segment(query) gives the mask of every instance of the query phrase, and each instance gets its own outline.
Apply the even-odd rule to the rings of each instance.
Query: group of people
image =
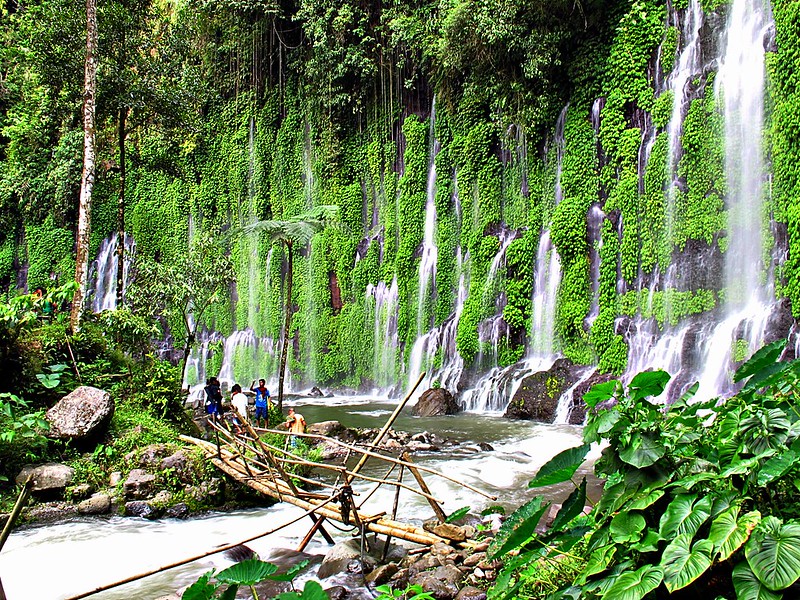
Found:
[[[260,427],[269,427],[269,411],[271,407],[271,396],[264,379],[259,379],[257,388],[253,380],[249,390],[255,394],[255,413],[254,417],[256,425]],[[230,402],[233,409],[229,414],[236,433],[243,433],[244,423],[248,421],[248,412],[249,400],[239,384],[234,384],[231,388],[231,398]],[[204,388],[206,412],[214,418],[222,417],[224,412],[221,385],[217,377],[209,377]],[[284,426],[293,434],[300,434],[305,432],[306,423],[304,417],[291,408]],[[296,437],[292,434],[291,438],[292,446],[296,445]]]

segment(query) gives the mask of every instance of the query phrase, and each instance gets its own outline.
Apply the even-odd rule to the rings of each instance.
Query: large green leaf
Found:
[[[712,522],[708,538],[714,543],[715,548],[719,554],[719,560],[723,561],[727,559],[747,541],[752,531],[760,522],[761,514],[757,511],[751,511],[738,518],[739,506],[731,506],[715,518]]]
[[[661,539],[657,531],[649,528],[645,530],[644,535],[639,541],[631,545],[630,547],[640,553],[653,552],[658,549],[658,545]]]
[[[529,488],[541,487],[561,483],[570,479],[578,468],[583,462],[590,449],[589,443],[578,447],[570,448],[559,453],[541,467],[534,479],[529,484]]]
[[[713,500],[709,495],[697,501],[697,495],[679,495],[674,498],[668,506],[660,521],[659,533],[663,539],[671,539],[675,536],[686,533],[694,536],[705,521],[710,517]]]
[[[201,575],[201,577],[185,590],[181,597],[182,600],[210,600],[213,598],[218,585],[212,584],[211,585],[210,580],[215,571],[213,570]]]
[[[506,519],[488,547],[487,554],[490,559],[503,554],[510,550],[518,547],[528,540],[533,534],[540,519],[549,506],[542,497],[536,497],[519,508]]]
[[[645,519],[639,512],[621,512],[613,518],[610,525],[611,537],[617,543],[622,543],[635,542],[641,538],[641,534],[646,525]]]
[[[750,568],[746,561],[742,561],[733,568],[732,579],[737,598],[739,600],[781,600],[783,594],[768,589],[755,575]]]
[[[759,472],[757,481],[758,485],[762,487],[783,476],[798,462],[798,454],[791,450],[787,451],[771,458],[765,462]]]
[[[564,502],[552,524],[551,530],[557,530],[568,523],[573,519],[582,513],[585,505],[586,497],[586,480],[584,477],[581,483],[570,495]]]
[[[650,397],[659,396],[664,390],[671,377],[666,371],[659,370],[649,371],[639,373],[633,378],[628,386],[628,393],[634,402]]]
[[[237,563],[218,573],[216,577],[217,581],[224,583],[252,586],[268,578],[277,571],[277,566],[273,564],[256,559],[250,559]]]
[[[662,497],[665,492],[663,489],[651,489],[647,490],[644,490],[632,498],[626,508],[626,510],[641,510],[650,506]]]
[[[584,403],[591,408],[593,408],[599,403],[613,398],[621,385],[619,381],[615,380],[611,380],[606,382],[594,385],[583,397]]]
[[[660,585],[663,579],[663,572],[661,568],[650,565],[646,565],[633,572],[625,572],[616,577],[613,583],[605,592],[602,597],[605,600],[640,600]]]
[[[763,520],[751,535],[745,547],[745,554],[750,567],[759,580],[772,590],[780,590],[786,588],[800,578],[800,523],[782,523],[780,519],[770,516]]]
[[[620,450],[619,455],[621,460],[635,467],[640,468],[650,466],[653,464],[665,454],[666,450],[661,441],[649,434],[644,434],[636,432],[631,438],[630,442]]]
[[[756,352],[735,371],[732,381],[737,382],[756,373],[773,364],[778,360],[786,344],[787,340],[783,339],[764,346]]]
[[[273,574],[268,576],[267,579],[274,581],[286,581],[286,582],[294,580],[303,570],[307,568],[310,562],[309,560],[303,560],[293,566],[284,573],[282,574]]]
[[[709,569],[712,563],[711,555],[714,544],[709,540],[701,540],[692,545],[693,534],[680,534],[663,550],[661,565],[664,575],[664,583],[670,593],[682,588],[694,581]]]
[[[284,592],[275,597],[278,600],[329,600],[329,596],[323,589],[319,582],[309,580],[305,584],[302,593],[292,592]]]
[[[617,550],[616,544],[609,544],[598,548],[590,554],[583,571],[576,582],[578,585],[583,585],[588,577],[602,572],[607,569],[613,558]]]
[[[762,388],[771,388],[779,384],[787,378],[787,372],[793,370],[796,366],[795,361],[788,363],[777,363],[767,366],[750,378],[739,392],[739,396],[745,398]]]

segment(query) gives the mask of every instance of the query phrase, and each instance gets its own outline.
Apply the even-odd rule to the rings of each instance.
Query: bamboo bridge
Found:
[[[323,524],[327,520],[358,528],[362,538],[368,532],[387,536],[387,544],[392,537],[424,545],[451,541],[421,527],[398,520],[400,490],[420,496],[426,500],[440,524],[446,521],[447,516],[441,505],[442,501],[433,496],[423,477],[423,473],[445,479],[492,500],[497,498],[445,474],[414,463],[406,452],[397,457],[380,452],[378,447],[423,377],[424,373],[368,446],[358,446],[322,435],[310,434],[292,434],[283,430],[255,428],[245,420],[242,433],[234,433],[218,419],[209,419],[209,425],[215,437],[214,443],[183,435],[182,440],[198,446],[209,461],[231,478],[266,496],[295,505],[307,512],[313,523],[297,549],[302,552],[316,533],[320,533],[330,544],[334,542]],[[263,434],[292,435],[339,446],[345,456],[341,464],[311,461],[291,451],[286,443],[283,447],[265,442]],[[394,500],[390,515],[385,511],[370,513],[364,510],[364,504],[383,485],[394,489]],[[368,460],[386,465],[386,473],[379,477],[367,476],[360,472]],[[354,482],[365,483],[371,487],[362,500],[352,488]],[[412,475],[416,486],[403,482],[406,469]],[[328,478],[312,477],[313,471],[328,472]],[[359,456],[356,466],[348,468],[347,463]],[[292,469],[301,470],[304,474],[298,474]]]

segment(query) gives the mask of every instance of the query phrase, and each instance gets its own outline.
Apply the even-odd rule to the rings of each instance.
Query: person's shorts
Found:
[[[267,419],[268,417],[268,411],[266,406],[256,406],[255,409],[255,419],[259,419],[262,418]]]
[[[212,403],[206,405],[206,410],[207,414],[211,415],[218,414],[218,408],[216,404]]]

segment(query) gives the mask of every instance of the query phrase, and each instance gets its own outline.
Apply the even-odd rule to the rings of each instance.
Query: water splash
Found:
[[[92,283],[92,288],[87,295],[91,300],[92,311],[98,313],[103,311],[116,309],[116,286],[118,270],[118,233],[113,233],[108,237],[104,239],[99,249],[97,258],[92,265],[89,279]],[[129,271],[135,250],[135,243],[132,237],[126,233],[124,237],[123,292],[123,298],[129,279]]]

